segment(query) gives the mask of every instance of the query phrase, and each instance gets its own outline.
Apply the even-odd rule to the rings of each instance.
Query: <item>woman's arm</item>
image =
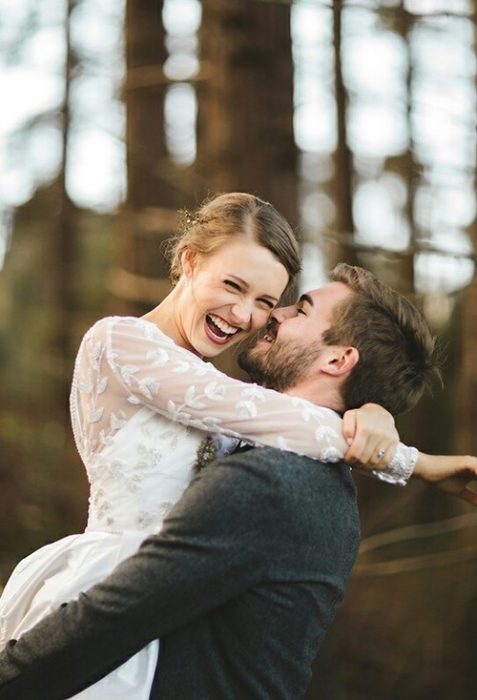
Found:
[[[432,455],[419,452],[414,475],[433,485],[447,494],[457,496],[477,507],[477,458],[469,455],[458,456],[452,455]]]
[[[278,392],[231,378],[185,349],[179,347],[153,325],[140,319],[113,318],[96,325],[97,342],[102,342],[101,335],[106,345],[106,358],[122,391],[130,403],[143,404],[175,421],[209,432],[217,432],[261,445],[275,447],[329,462],[341,461],[350,448],[343,434],[343,421],[334,411],[308,402],[300,398],[287,396]],[[398,448],[399,463],[412,471],[416,451],[401,444]],[[360,447],[355,445],[351,454],[358,460]],[[366,453],[370,453],[369,437],[364,441]],[[376,466],[376,457],[371,456],[371,466]],[[390,479],[396,480],[394,470]],[[355,429],[356,436],[362,434]]]

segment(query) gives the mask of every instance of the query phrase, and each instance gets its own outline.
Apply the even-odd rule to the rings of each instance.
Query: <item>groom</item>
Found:
[[[232,455],[202,470],[169,515],[160,534],[150,537],[134,556],[122,563],[107,579],[56,611],[0,654],[0,700],[52,700],[70,697],[108,673],[152,640],[160,638],[160,654],[151,696],[161,700],[302,699],[310,679],[310,665],[341,599],[357,553],[360,533],[355,493],[348,466],[325,464],[272,448],[258,448]],[[339,266],[330,285],[303,295],[296,305],[275,311],[267,332],[243,359],[244,366],[263,384],[341,412],[370,401],[382,403],[393,414],[407,409],[418,400],[433,369],[433,340],[421,316],[407,301],[358,268]]]

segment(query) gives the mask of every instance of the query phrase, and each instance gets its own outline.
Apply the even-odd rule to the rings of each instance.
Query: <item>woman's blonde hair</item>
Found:
[[[182,272],[181,258],[184,250],[207,255],[214,253],[229,240],[240,235],[247,236],[271,252],[287,271],[289,276],[287,289],[292,285],[300,269],[300,259],[298,243],[291,227],[283,216],[270,204],[251,194],[236,192],[219,195],[203,203],[195,213],[182,212],[183,221],[178,235],[172,242],[170,249],[171,262],[170,277],[173,285],[177,284]]]

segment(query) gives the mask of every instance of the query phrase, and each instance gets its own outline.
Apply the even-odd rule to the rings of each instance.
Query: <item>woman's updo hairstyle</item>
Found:
[[[171,265],[170,278],[174,287],[182,274],[181,258],[184,250],[205,255],[212,254],[228,241],[239,235],[248,237],[270,251],[288,272],[289,278],[287,289],[292,285],[296,276],[300,270],[300,260],[298,244],[292,229],[284,217],[270,204],[253,195],[245,193],[226,193],[207,201],[194,213],[182,212],[182,222],[177,239],[173,241],[171,248]]]

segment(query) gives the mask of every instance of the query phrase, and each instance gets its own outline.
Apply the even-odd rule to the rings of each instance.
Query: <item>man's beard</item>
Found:
[[[266,387],[282,392],[298,384],[299,381],[305,377],[311,364],[321,352],[321,347],[318,343],[313,347],[308,347],[287,341],[282,341],[275,339],[270,346],[255,345],[239,354],[238,359],[238,365],[248,373],[252,381]]]

